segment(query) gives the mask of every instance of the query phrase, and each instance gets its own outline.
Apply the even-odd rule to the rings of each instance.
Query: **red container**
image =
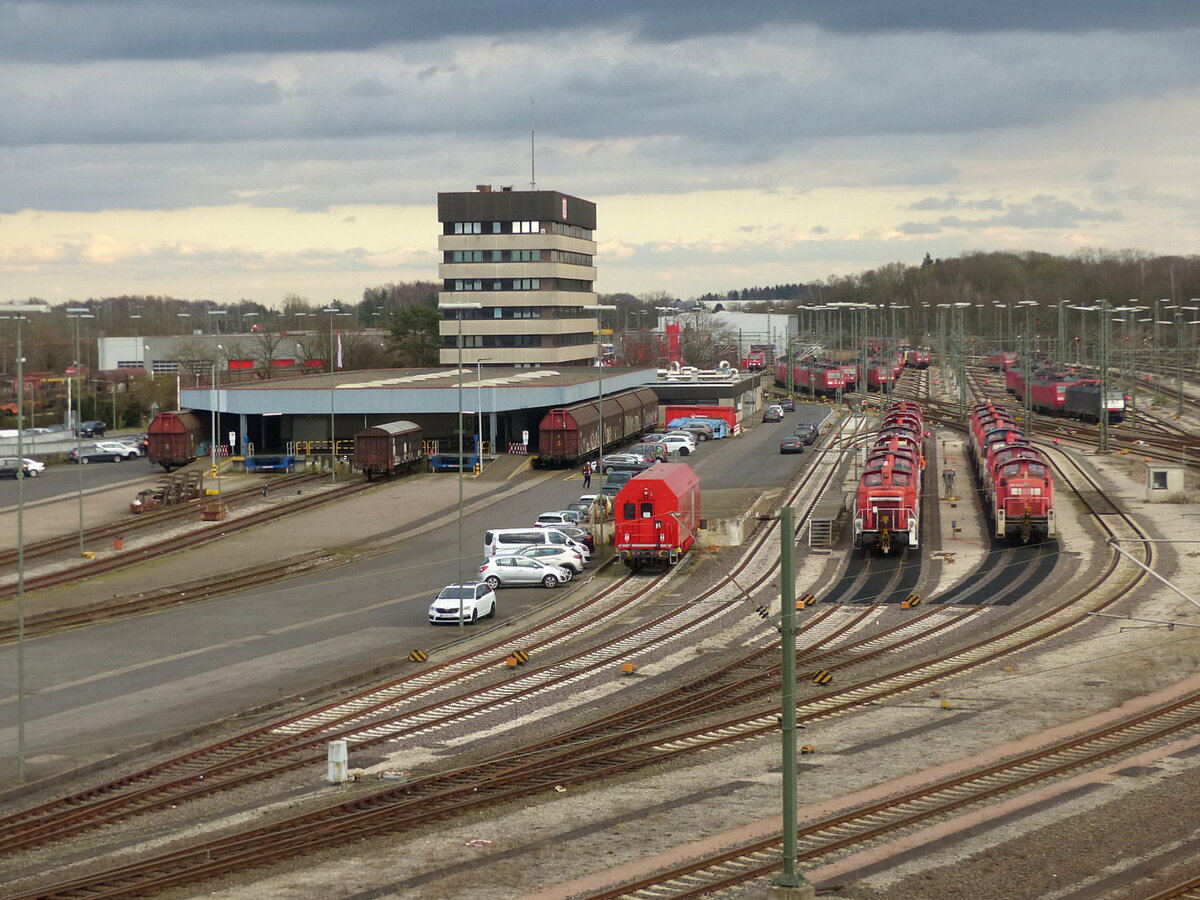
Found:
[[[617,556],[628,566],[635,571],[647,565],[671,566],[680,560],[695,542],[701,516],[700,481],[692,468],[685,463],[659,463],[630,479],[617,494],[614,504],[614,537]]]

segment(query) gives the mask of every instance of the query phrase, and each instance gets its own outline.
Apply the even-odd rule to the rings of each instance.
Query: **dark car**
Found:
[[[595,553],[595,543],[593,534],[587,529],[581,526],[573,526],[566,525],[555,528],[559,531],[566,535],[574,541],[584,545],[590,553]]]
[[[780,454],[799,453],[803,453],[804,442],[803,439],[795,436],[791,436],[781,441],[779,448]]]
[[[778,401],[778,405],[786,412],[790,412],[795,410],[795,403],[793,398],[789,397],[785,397]]]
[[[94,447],[78,450],[71,450],[67,457],[69,461],[84,465],[94,462],[120,462],[126,458],[126,454],[116,450]]]
[[[781,422],[783,415],[783,410],[777,405],[771,405],[765,410],[762,417],[762,422],[766,423],[771,422]]]
[[[819,434],[817,426],[810,423],[803,423],[796,426],[793,431],[793,435],[802,439],[804,443],[810,445],[815,442]]]
[[[89,438],[100,437],[104,436],[107,430],[106,422],[93,420],[79,423],[76,429],[76,434],[82,437]]]

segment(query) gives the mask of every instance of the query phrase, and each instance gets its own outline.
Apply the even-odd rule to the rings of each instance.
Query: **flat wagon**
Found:
[[[191,411],[172,411],[158,414],[147,429],[147,456],[151,464],[160,465],[167,471],[186,465],[197,458],[200,445],[206,436],[206,429],[201,417]]]
[[[369,480],[378,475],[407,474],[423,457],[423,429],[411,421],[400,420],[366,428],[355,434],[354,441],[354,466],[365,474]]]

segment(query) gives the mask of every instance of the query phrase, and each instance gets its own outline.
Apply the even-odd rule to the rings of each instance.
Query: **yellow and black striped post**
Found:
[[[415,649],[408,656],[408,661],[416,663],[424,662],[428,660],[428,654],[425,650]]]
[[[819,685],[826,685],[832,682],[833,676],[832,672],[828,670],[820,670],[812,675],[812,683]]]
[[[920,595],[916,593],[913,593],[908,596],[906,600],[902,601],[900,605],[902,609],[909,609],[917,606],[923,601]]]

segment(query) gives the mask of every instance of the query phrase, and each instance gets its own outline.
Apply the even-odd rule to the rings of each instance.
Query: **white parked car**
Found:
[[[540,527],[556,527],[562,525],[578,525],[583,518],[577,511],[569,510],[562,510],[543,513],[538,516],[535,522],[535,526]]]
[[[694,452],[697,448],[697,444],[692,436],[684,433],[671,432],[662,436],[659,442],[664,444],[669,448],[676,451],[682,456],[687,456]]]
[[[526,547],[509,549],[495,555],[492,559],[496,559],[511,556],[521,556],[535,559],[561,567],[576,575],[581,573],[587,560],[586,556],[579,550],[574,548],[542,545],[535,545]]]
[[[524,556],[491,557],[480,569],[480,579],[488,584],[493,590],[501,586],[531,585],[540,584],[546,587],[556,587],[569,581],[573,575],[567,569]]]
[[[123,459],[134,459],[141,455],[139,449],[133,446],[119,441],[99,441],[94,444],[95,448],[102,452],[118,453]]]
[[[473,583],[451,584],[442,589],[429,608],[428,619],[431,624],[470,622],[474,622],[481,618],[491,618],[495,616],[497,605],[497,596],[488,584],[481,582]]]

